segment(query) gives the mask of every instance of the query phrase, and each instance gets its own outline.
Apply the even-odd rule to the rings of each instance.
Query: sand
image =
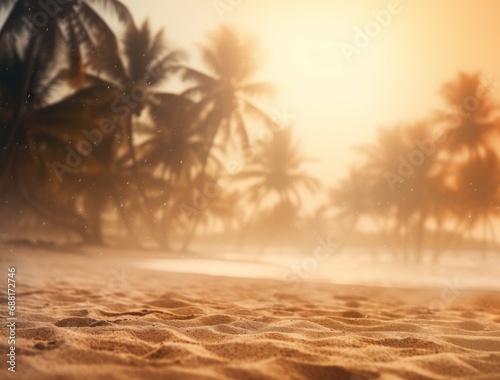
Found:
[[[500,293],[492,291],[444,289],[403,289],[306,283],[291,287],[276,281],[166,273],[134,268],[132,263],[147,256],[160,257],[159,253],[136,253],[107,250],[78,250],[61,252],[17,246],[1,245],[0,265],[2,317],[5,323],[7,267],[15,266],[17,270],[16,374],[9,373],[4,359],[0,368],[0,379],[107,379],[325,379],[348,380],[383,379],[500,379]],[[7,331],[5,327],[1,330],[0,351],[4,358],[8,352]]]

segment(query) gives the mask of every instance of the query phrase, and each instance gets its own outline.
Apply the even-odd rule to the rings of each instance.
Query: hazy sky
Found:
[[[155,28],[165,27],[167,36],[173,46],[193,52],[196,44],[204,41],[206,32],[214,29],[222,20],[238,27],[243,31],[259,38],[266,53],[260,77],[277,82],[281,92],[275,101],[267,106],[268,111],[285,108],[295,116],[294,127],[304,150],[319,160],[311,165],[311,171],[330,184],[345,173],[349,163],[355,160],[354,145],[371,142],[378,127],[426,116],[441,105],[439,91],[443,82],[454,78],[459,71],[479,71],[500,81],[499,37],[500,33],[500,1],[444,0],[337,1],[331,0],[175,0],[124,0],[139,22],[148,17]],[[357,37],[357,27],[372,34],[368,42]],[[238,4],[220,9],[216,11],[215,4]]]

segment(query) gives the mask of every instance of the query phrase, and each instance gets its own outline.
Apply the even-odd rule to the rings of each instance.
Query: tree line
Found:
[[[209,35],[201,49],[204,67],[192,68],[184,52],[171,49],[162,31],[152,31],[147,21],[137,26],[126,6],[117,0],[78,0],[56,4],[58,8],[48,12],[44,2],[1,0],[0,7],[9,11],[0,31],[0,194],[5,201],[1,204],[4,228],[33,224],[41,226],[48,222],[63,229],[60,235],[77,236],[86,243],[103,244],[108,230],[120,230],[134,241],[169,248],[173,239],[187,246],[200,226],[246,220],[241,214],[241,201],[250,204],[276,192],[282,202],[303,183],[310,188],[313,181],[301,168],[300,157],[290,156],[291,162],[281,159],[280,152],[292,151],[293,140],[290,130],[280,130],[270,116],[257,105],[256,99],[272,99],[275,95],[274,85],[254,80],[259,67],[255,41],[226,26],[221,27]],[[249,169],[242,173],[231,173],[231,178],[242,185],[221,184],[217,174],[226,169],[230,155],[240,155]],[[271,131],[273,151],[263,142],[249,137],[248,123],[259,123]],[[182,91],[165,91],[173,78],[183,83]],[[251,183],[251,179],[261,181],[263,188]],[[206,202],[206,189],[210,189],[210,202]]]
[[[435,260],[462,237],[481,236],[483,255],[488,249],[488,244],[497,243],[495,220],[498,221],[500,206],[500,158],[498,149],[500,126],[498,114],[499,105],[493,100],[494,84],[478,74],[460,73],[457,78],[444,85],[441,92],[446,106],[429,117],[420,121],[379,129],[375,142],[357,147],[361,162],[351,168],[347,177],[331,191],[331,200],[338,210],[338,215],[347,225],[354,226],[364,219],[369,219],[388,247],[407,258],[421,259],[424,248],[430,249]]]

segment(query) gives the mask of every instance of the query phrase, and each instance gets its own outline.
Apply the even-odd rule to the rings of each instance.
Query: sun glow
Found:
[[[268,2],[254,0],[239,2],[223,15],[223,22],[236,27],[245,35],[255,36],[262,48],[260,77],[277,85],[278,95],[273,102],[263,106],[269,110],[287,108],[295,117],[293,121],[295,131],[305,150],[318,159],[310,169],[330,183],[344,175],[344,170],[333,166],[332,162],[351,162],[356,159],[352,147],[373,139],[378,127],[392,124],[429,114],[440,105],[439,86],[460,70],[481,71],[486,74],[499,75],[498,68],[477,62],[476,58],[494,54],[479,30],[463,28],[469,14],[481,22],[490,30],[496,30],[495,12],[466,3],[443,1],[438,4],[429,0],[379,0],[373,1],[275,0]],[[193,65],[197,66],[196,43],[202,43],[207,32],[216,28],[221,21],[211,2],[201,4],[196,0],[186,0],[181,4],[176,4],[176,16],[158,12],[166,3],[152,0],[145,5],[137,6],[133,1],[126,1],[139,16],[149,15],[156,27],[166,26],[168,39],[183,47],[192,46],[188,51]],[[461,47],[465,41],[474,41],[472,55]],[[459,13],[443,26],[443,16],[453,11]]]

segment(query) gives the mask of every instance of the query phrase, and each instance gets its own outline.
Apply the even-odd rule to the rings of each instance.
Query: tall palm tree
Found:
[[[259,66],[256,55],[256,47],[253,40],[242,38],[236,31],[227,26],[223,26],[209,36],[209,43],[201,48],[203,60],[207,68],[207,73],[187,67],[182,67],[183,79],[193,84],[182,94],[197,102],[196,114],[199,118],[197,125],[205,140],[205,147],[205,163],[219,133],[224,132],[226,139],[233,133],[240,139],[244,148],[248,146],[248,135],[245,123],[245,115],[251,114],[272,123],[269,117],[254,102],[257,96],[272,96],[274,92],[273,85],[267,82],[252,82],[253,78],[257,72]]]
[[[131,106],[123,104],[118,109],[127,135],[125,140],[128,148],[128,154],[119,160],[125,165],[125,170],[131,170],[134,178],[133,182],[143,206],[142,213],[151,232],[157,240],[162,240],[161,232],[156,231],[153,205],[147,194],[147,182],[150,178],[139,173],[133,126],[135,120],[138,120],[147,108],[171,108],[169,103],[176,102],[177,95],[158,92],[158,88],[165,82],[174,71],[174,65],[180,57],[180,53],[176,51],[169,51],[166,46],[162,29],[153,35],[147,20],[139,27],[131,20],[127,25],[122,41],[124,46],[122,54],[123,70],[119,70],[119,75],[109,83],[117,87],[132,100]],[[168,151],[157,151],[165,155],[164,161],[168,159]],[[172,126],[163,124],[161,128],[169,128]],[[157,131],[156,126],[151,129]]]
[[[495,201],[496,172],[495,145],[495,139],[500,121],[497,113],[498,109],[491,97],[491,89],[484,83],[480,74],[472,74],[460,73],[456,79],[445,84],[442,93],[448,108],[453,112],[448,112],[444,127],[446,132],[443,150],[446,155],[447,165],[445,169],[450,186],[457,191],[455,205],[452,205],[452,211],[458,220],[462,220],[457,229],[457,234],[463,233],[463,228],[470,231],[479,224],[483,223],[483,239],[486,243],[489,221],[492,210],[486,205]],[[463,219],[462,215],[465,211],[472,217]],[[477,177],[480,172],[485,178]],[[478,199],[479,194],[484,200]]]
[[[237,136],[242,145],[238,149],[246,149],[249,144],[249,139],[246,124],[246,118],[251,115],[255,118],[262,120],[269,125],[273,123],[272,119],[254,103],[256,97],[269,97],[275,94],[273,85],[267,82],[254,82],[253,78],[258,70],[258,63],[256,55],[256,46],[253,40],[241,37],[237,31],[227,26],[222,26],[209,36],[209,42],[201,47],[202,58],[206,67],[206,72],[185,66],[181,67],[182,78],[191,85],[182,95],[197,103],[192,111],[197,117],[194,126],[203,139],[203,152],[200,173],[195,186],[200,187],[204,182],[210,156],[219,136],[226,141],[233,135]],[[191,230],[195,231],[200,220],[196,217],[192,223]],[[194,235],[190,232],[188,236]]]
[[[82,82],[82,74],[86,68],[98,72],[113,66],[115,71],[105,70],[109,72],[118,72],[123,69],[118,56],[118,46],[114,33],[93,7],[95,5],[114,10],[121,21],[130,21],[130,15],[126,7],[118,0],[77,0],[60,4],[52,17],[48,16],[42,2],[35,0],[0,0],[0,7],[11,9],[0,30],[0,44],[2,55],[17,56],[24,62],[17,84],[18,89],[13,100],[12,114],[5,126],[6,134],[2,141],[0,161],[0,188],[4,185],[9,173],[10,156],[20,137],[23,133],[19,131],[21,122],[31,98],[30,90],[34,87],[33,81],[40,81],[35,77],[37,65],[52,63],[61,51],[65,51],[68,61],[65,75],[69,84],[78,87]],[[37,31],[24,20],[34,20],[37,14],[46,15],[46,24]],[[63,46],[70,46],[65,50]]]
[[[130,155],[135,167],[136,165],[136,157],[134,146],[134,136],[132,126],[134,117],[140,117],[144,108],[159,101],[164,102],[171,100],[154,91],[165,82],[174,70],[174,65],[180,57],[180,53],[176,51],[168,51],[164,40],[163,29],[153,35],[146,20],[139,29],[132,20],[127,26],[123,40],[123,65],[124,69],[116,82],[119,87],[125,94],[135,96],[133,108],[125,111],[124,116],[128,138],[127,139]]]
[[[16,111],[16,105],[25,90],[28,96],[18,121],[19,127],[15,133],[12,148],[4,164],[17,189],[29,206],[42,217],[67,227],[82,237],[86,242],[101,243],[100,213],[106,194],[100,190],[100,197],[85,203],[85,212],[82,213],[77,203],[86,198],[90,199],[91,190],[81,188],[87,181],[94,186],[108,169],[114,158],[114,134],[104,134],[102,143],[92,148],[92,155],[81,158],[81,163],[70,169],[71,173],[66,173],[62,184],[53,165],[54,161],[66,164],[67,147],[74,149],[85,139],[81,130],[101,127],[99,121],[105,118],[114,119],[111,108],[112,102],[119,96],[119,92],[101,83],[90,85],[82,83],[83,87],[55,102],[51,102],[51,95],[60,83],[66,83],[65,66],[55,71],[52,61],[44,53],[33,57],[31,62],[26,61],[27,54],[17,53],[19,48],[1,56],[1,65],[5,70],[0,71],[0,120],[8,123]],[[34,68],[26,89],[21,88],[17,85],[23,82],[28,64]],[[7,146],[11,131],[3,129],[0,138],[3,147]],[[61,44],[58,51],[63,52],[73,47]]]
[[[54,209],[60,222],[66,225],[64,216],[70,208],[74,214],[79,214],[79,233],[87,242],[102,243],[100,220],[102,209],[107,193],[102,190],[113,186],[97,185],[111,179],[109,171],[115,158],[115,134],[104,134],[102,142],[98,145],[92,147],[92,154],[86,157],[80,156],[82,161],[70,169],[71,173],[64,173],[62,183],[53,165],[54,161],[67,165],[66,157],[69,147],[78,152],[77,146],[86,139],[80,132],[84,129],[98,129],[100,119],[113,117],[110,106],[114,98],[118,95],[115,90],[100,86],[96,86],[83,89],[51,105],[26,111],[20,124],[27,145],[15,147],[12,154],[13,166],[19,188],[32,206],[40,210],[50,219],[55,217]],[[85,213],[78,212],[77,198],[84,199],[94,198],[92,202],[86,202]],[[21,175],[20,165],[24,166],[27,171],[30,166],[38,173],[34,176]],[[100,192],[92,192],[91,187],[99,187]],[[31,186],[26,186],[25,182],[31,183]],[[95,99],[101,99],[98,104]]]

